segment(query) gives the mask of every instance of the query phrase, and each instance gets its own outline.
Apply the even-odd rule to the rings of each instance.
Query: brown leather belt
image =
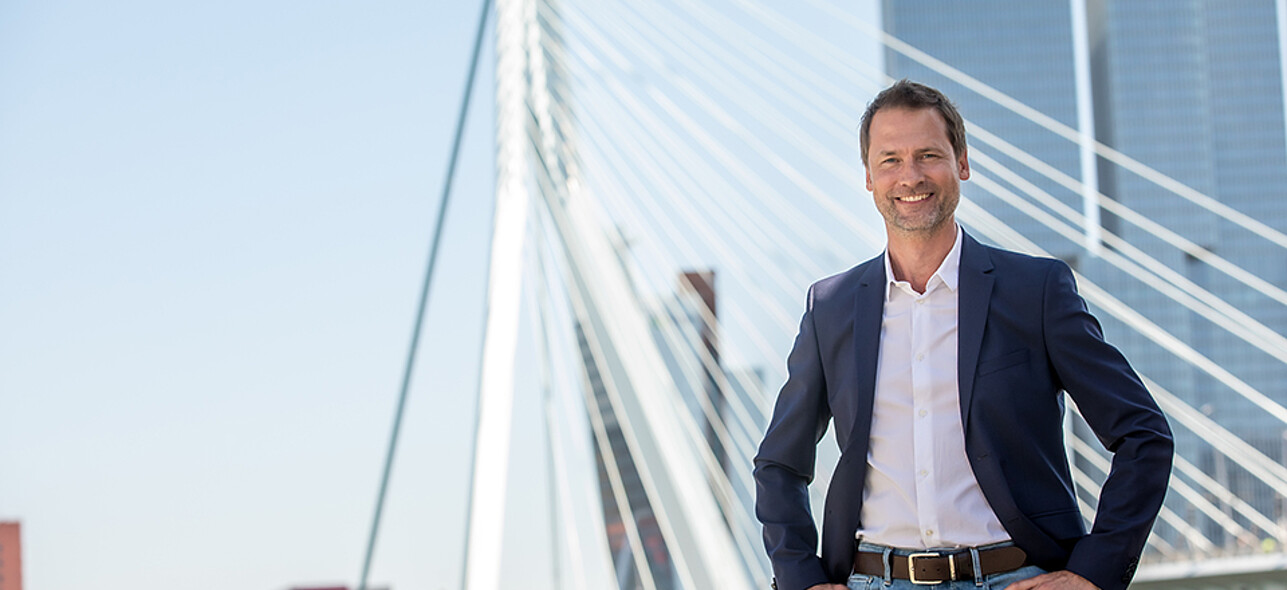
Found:
[[[897,579],[906,579],[916,584],[936,584],[956,580],[971,580],[975,577],[971,552],[967,549],[948,552],[920,552],[909,555],[890,554],[891,576]],[[1023,549],[1013,546],[978,550],[982,576],[1014,570],[1026,565],[1027,557]],[[853,572],[873,576],[885,576],[885,569],[882,552],[857,551],[854,556]]]

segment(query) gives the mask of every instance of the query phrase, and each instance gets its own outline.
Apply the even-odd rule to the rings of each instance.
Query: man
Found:
[[[878,94],[863,115],[860,140],[867,185],[886,224],[887,250],[883,255],[812,286],[772,419],[755,460],[756,508],[779,590],[866,588],[993,588],[1028,589],[1124,588],[1130,580],[1166,491],[1173,445],[1166,420],[1123,356],[1103,340],[1099,326],[1077,294],[1071,270],[1061,261],[1027,256],[981,245],[956,225],[960,183],[970,177],[962,119],[952,104],[938,90],[904,80]],[[1076,401],[1086,420],[1114,456],[1092,529],[1086,534],[1078,508],[1063,439],[1064,390]],[[819,559],[817,531],[808,506],[807,484],[812,480],[817,444],[833,419],[842,453],[827,492]]]

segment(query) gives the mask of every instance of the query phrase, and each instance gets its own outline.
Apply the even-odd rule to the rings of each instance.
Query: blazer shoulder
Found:
[[[980,244],[982,250],[990,260],[990,262],[1003,272],[1008,273],[1034,273],[1043,275],[1059,267],[1069,268],[1067,263],[1060,259],[1047,256],[1038,256]]]

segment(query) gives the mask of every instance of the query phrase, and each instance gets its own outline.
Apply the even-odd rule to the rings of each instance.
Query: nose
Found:
[[[898,183],[903,186],[914,187],[919,184],[924,177],[924,173],[919,162],[913,159],[899,167],[897,178]]]

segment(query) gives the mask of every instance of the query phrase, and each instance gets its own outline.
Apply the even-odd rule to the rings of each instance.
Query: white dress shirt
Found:
[[[969,465],[965,449],[958,385],[958,288],[962,232],[958,226],[955,245],[926,284],[924,295],[916,292],[908,282],[895,280],[887,251],[884,258],[887,281],[882,324],[861,525],[856,534],[866,541],[903,548],[938,548],[983,545],[1010,539],[986,500]]]

